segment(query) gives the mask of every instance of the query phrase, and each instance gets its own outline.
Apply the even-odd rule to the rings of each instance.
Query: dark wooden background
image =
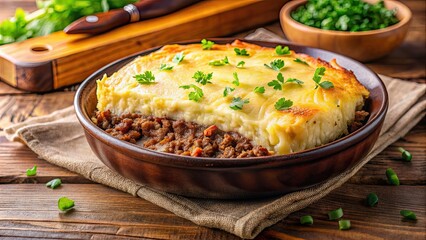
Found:
[[[23,121],[29,117],[45,115],[55,110],[72,105],[75,86],[64,90],[45,94],[33,94],[16,90],[0,82],[0,239],[25,239],[29,238],[52,239],[131,239],[139,237],[147,239],[238,239],[234,235],[218,230],[198,226],[144,200],[92,182],[74,173],[47,163],[39,158],[24,145],[7,141],[1,131],[5,127],[13,123]],[[424,119],[415,128],[368,163],[347,183],[316,203],[307,208],[292,214],[287,218],[262,232],[256,239],[426,239],[426,120]],[[414,16],[408,35],[402,46],[385,58],[366,64],[378,73],[411,81],[425,83],[425,61],[426,55],[425,20],[426,0],[404,0],[412,11]],[[0,5],[0,20],[10,17],[18,6],[30,11],[35,9],[34,0],[1,0]],[[343,207],[346,219],[351,219],[352,229],[348,231],[339,231],[336,222],[327,220],[327,212],[338,207]],[[61,196],[68,196],[76,201],[76,210],[66,214],[58,212],[57,199]],[[398,174],[402,186],[389,186],[386,182],[385,169],[391,166]],[[379,205],[372,208],[364,206],[363,201],[369,192],[375,192],[379,197]],[[418,215],[418,221],[405,221],[399,214],[400,209],[411,209]],[[399,145],[413,153],[413,160],[409,163],[400,161]],[[44,184],[54,178],[61,178],[64,183],[62,188],[54,190],[46,188]],[[300,226],[299,217],[306,214],[313,215],[315,223],[313,226]],[[27,178],[24,171],[36,164],[39,170],[36,177]],[[283,36],[278,21],[263,27]],[[235,33],[235,36],[244,36],[253,31],[256,26],[251,30],[243,33]]]

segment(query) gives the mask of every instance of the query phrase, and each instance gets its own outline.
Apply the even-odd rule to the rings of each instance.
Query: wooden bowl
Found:
[[[412,16],[410,9],[398,1],[384,0],[385,6],[389,9],[397,9],[396,17],[401,21],[396,24],[383,29],[359,32],[350,32],[329,30],[325,30],[308,26],[298,22],[292,18],[290,14],[298,7],[306,3],[306,0],[296,0],[288,2],[281,10],[280,15],[281,26],[286,36],[290,41],[307,46],[314,47],[336,52],[363,62],[374,60],[384,56],[388,54],[402,43],[407,33]],[[375,1],[366,1],[369,2],[377,2]]]
[[[114,138],[95,125],[90,119],[96,108],[97,101],[96,94],[96,80],[101,78],[105,74],[111,75],[137,56],[148,54],[159,49],[160,46],[114,62],[99,70],[84,81],[76,93],[74,104],[77,116],[85,131],[87,140],[95,154],[110,168],[125,177],[159,190],[191,197],[231,199],[242,198],[255,198],[271,196],[290,192],[309,187],[322,182],[342,172],[361,160],[371,149],[378,137],[387,110],[388,102],[387,92],[384,85],[376,74],[360,63],[343,56],[322,50],[289,44],[289,47],[299,53],[304,53],[329,61],[336,57],[339,64],[353,71],[361,83],[365,85],[371,93],[370,97],[366,103],[366,109],[370,114],[368,121],[363,127],[352,133],[331,143],[313,149],[291,154],[254,158],[232,159],[221,159],[183,156],[149,150],[133,144]],[[267,47],[275,47],[278,43],[242,40],[248,42]],[[220,44],[230,43],[236,39],[210,39]],[[201,41],[191,41],[180,44],[196,43]]]

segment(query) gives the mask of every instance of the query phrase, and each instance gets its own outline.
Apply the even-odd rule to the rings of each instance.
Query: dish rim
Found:
[[[385,85],[376,73],[363,64],[348,57],[333,52],[311,47],[290,43],[286,43],[274,41],[266,41],[250,40],[239,38],[207,38],[219,44],[231,43],[236,40],[260,45],[264,47],[270,45],[281,45],[286,44],[291,48],[294,46],[303,48],[305,51],[309,50],[313,50],[319,53],[332,54],[337,59],[343,59],[351,62],[369,73],[374,77],[374,81],[378,83],[380,89],[383,97],[376,115],[371,118],[359,129],[347,135],[326,144],[316,147],[293,153],[260,157],[234,158],[220,158],[198,157],[185,156],[152,150],[115,138],[107,133],[92,122],[88,113],[80,105],[82,97],[88,85],[93,84],[96,88],[95,82],[110,68],[119,64],[127,64],[135,58],[139,56],[147,55],[159,49],[165,45],[172,44],[190,44],[199,43],[201,39],[182,41],[166,44],[147,49],[117,60],[106,65],[93,73],[82,82],[77,91],[74,100],[74,106],[77,117],[79,121],[88,134],[119,151],[128,154],[131,152],[133,156],[142,161],[152,162],[159,165],[171,165],[178,167],[205,168],[207,165],[211,170],[222,168],[257,167],[260,165],[271,167],[270,163],[281,164],[304,164],[324,156],[331,155],[349,147],[353,144],[357,143],[368,137],[381,123],[386,114],[388,107],[388,96]],[[156,161],[146,158],[142,159],[140,155],[150,155],[156,158]]]

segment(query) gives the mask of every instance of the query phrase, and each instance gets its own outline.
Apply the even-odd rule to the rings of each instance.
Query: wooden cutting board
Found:
[[[224,36],[240,31],[253,28],[278,19],[280,8],[289,0],[211,0],[201,2],[179,11],[168,15],[127,25],[104,34],[93,36],[80,34],[76,35],[68,35],[62,32],[56,32],[46,36],[26,40],[22,42],[4,45],[0,47],[0,79],[9,84],[20,89],[36,92],[45,92],[71,85],[82,81],[92,73],[107,64],[113,61],[148,48],[168,43],[184,40]]]

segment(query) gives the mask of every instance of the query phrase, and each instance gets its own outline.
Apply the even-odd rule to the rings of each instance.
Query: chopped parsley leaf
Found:
[[[189,84],[191,85],[185,85],[179,86],[179,88],[188,89],[190,89],[191,88],[195,90],[193,91],[188,94],[189,100],[192,100],[196,102],[200,102],[199,101],[204,95],[202,89],[193,84]]]
[[[237,72],[234,72],[233,75],[234,81],[232,81],[232,85],[233,84],[237,86],[241,85],[240,84],[239,79]]]
[[[211,50],[211,49],[215,43],[212,41],[210,41],[206,39],[202,39],[201,42],[203,51],[204,50]]]
[[[219,60],[214,60],[209,62],[209,65],[216,66],[222,66],[230,63],[229,62],[229,61],[227,56],[224,57],[226,58]]]
[[[329,81],[325,81],[321,82],[321,80],[325,73],[326,69],[325,67],[321,67],[317,68],[314,74],[313,79],[315,81],[316,85],[315,89],[319,88],[317,87],[319,86],[324,89],[329,89],[334,87],[334,85],[333,83]]]
[[[274,70],[276,71],[280,71],[285,65],[284,61],[281,59],[276,59],[271,62],[270,61],[270,65],[264,64],[264,66]]]
[[[58,187],[62,184],[61,179],[57,178],[55,179],[54,179],[46,183],[46,186],[51,188],[54,189]]]
[[[237,56],[247,56],[251,55],[246,51],[248,50],[244,49],[234,48],[234,50]]]
[[[257,86],[256,88],[255,86],[254,92],[257,93],[263,94],[265,91],[265,89],[262,85],[261,87]]]
[[[211,83],[210,79],[211,81],[213,74],[214,73],[209,73],[207,74],[201,71],[196,71],[198,72],[195,72],[192,78],[194,78],[196,82],[202,84],[202,85],[206,85],[207,83]]]
[[[223,92],[223,97],[224,97],[228,96],[231,92],[235,90],[235,88],[227,87],[226,86]]]
[[[139,84],[150,84],[155,82],[155,77],[151,71],[146,71],[142,74],[138,74],[134,76],[133,76]]]
[[[35,176],[37,173],[37,167],[35,164],[33,167],[26,170],[26,175],[29,176]]]
[[[287,83],[296,83],[300,85],[302,85],[304,82],[298,79],[294,78],[289,78],[284,82]]]
[[[166,64],[161,64],[160,66],[160,70],[172,70],[173,68],[173,66],[170,66]]]
[[[278,55],[283,55],[290,54],[290,50],[288,46],[282,47],[281,45],[277,45],[279,46],[276,46],[275,51]]]
[[[304,64],[309,66],[309,64],[305,61],[302,60],[298,58],[294,59],[296,60],[292,60],[295,62]]]
[[[182,62],[185,56],[183,52],[179,52],[181,53],[178,53],[174,56],[172,61],[174,62],[172,63],[180,64],[178,63]]]
[[[293,105],[293,101],[289,100],[287,100],[284,98],[280,98],[275,104],[274,106],[276,110],[284,110],[288,109]]]
[[[273,80],[269,82],[268,81],[268,86],[272,87],[276,90],[282,90],[282,84],[284,84],[284,78],[282,74],[283,73],[278,73],[277,77],[278,78]]]
[[[244,68],[245,62],[246,61],[242,61],[238,62],[238,63],[236,67],[239,68]]]
[[[235,96],[232,100],[231,105],[230,103],[230,108],[234,110],[242,110],[244,104],[248,104],[249,103],[249,99],[243,99],[240,97],[236,97],[235,99]]]
[[[74,205],[75,205],[73,200],[66,197],[62,197],[58,199],[58,208],[62,211],[66,211],[74,207]]]

